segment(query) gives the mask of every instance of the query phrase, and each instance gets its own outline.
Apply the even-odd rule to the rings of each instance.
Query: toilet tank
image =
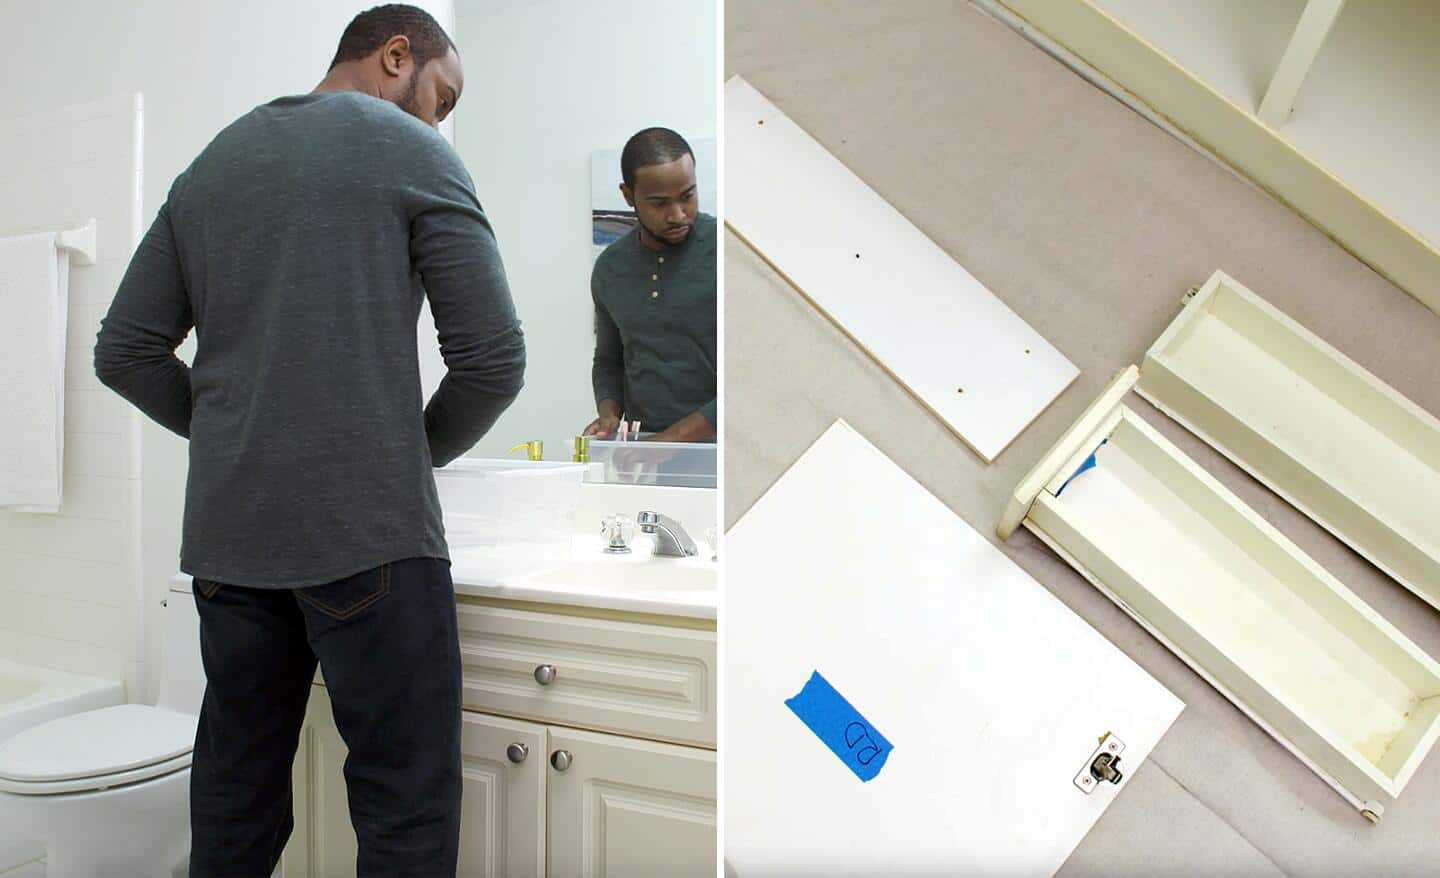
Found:
[[[176,711],[198,715],[204,695],[206,680],[200,653],[199,618],[193,595],[189,590],[171,589],[163,609],[162,648],[159,691],[156,706]]]

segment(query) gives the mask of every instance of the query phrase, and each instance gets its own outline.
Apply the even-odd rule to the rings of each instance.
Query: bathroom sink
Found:
[[[716,587],[716,566],[707,560],[651,557],[646,547],[644,555],[639,548],[629,556],[599,556],[592,559],[574,560],[526,578],[526,582],[538,584],[571,585],[630,591],[696,591],[711,590]]]
[[[711,561],[708,546],[701,542],[699,557],[678,558],[653,555],[650,537],[637,534],[630,554],[610,555],[603,551],[606,542],[597,535],[575,536],[569,558],[535,572],[502,581],[491,581],[475,575],[465,551],[455,553],[453,573],[457,593],[535,602],[577,605],[641,613],[654,613],[705,619],[715,619],[718,594],[718,563]]]

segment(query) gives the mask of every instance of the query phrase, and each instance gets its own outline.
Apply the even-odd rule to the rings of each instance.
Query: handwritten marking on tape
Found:
[[[784,703],[863,783],[876,777],[886,762],[893,745],[872,725],[817,671],[813,671],[809,679],[799,693]]]

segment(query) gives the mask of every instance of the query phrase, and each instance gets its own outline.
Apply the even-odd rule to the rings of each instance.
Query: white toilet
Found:
[[[189,847],[188,797],[192,751],[205,682],[199,647],[199,622],[193,596],[184,589],[171,589],[163,614],[162,664],[157,705],[126,704],[70,715],[31,728],[0,744],[0,824],[44,845],[47,852],[47,878],[92,878],[96,876],[167,876],[187,858]]]

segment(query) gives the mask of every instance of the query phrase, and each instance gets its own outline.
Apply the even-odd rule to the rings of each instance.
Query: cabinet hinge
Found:
[[[1125,775],[1119,770],[1120,756],[1125,748],[1124,742],[1110,732],[1106,732],[1101,738],[1098,746],[1074,779],[1075,786],[1087,795],[1105,783],[1119,784]]]

